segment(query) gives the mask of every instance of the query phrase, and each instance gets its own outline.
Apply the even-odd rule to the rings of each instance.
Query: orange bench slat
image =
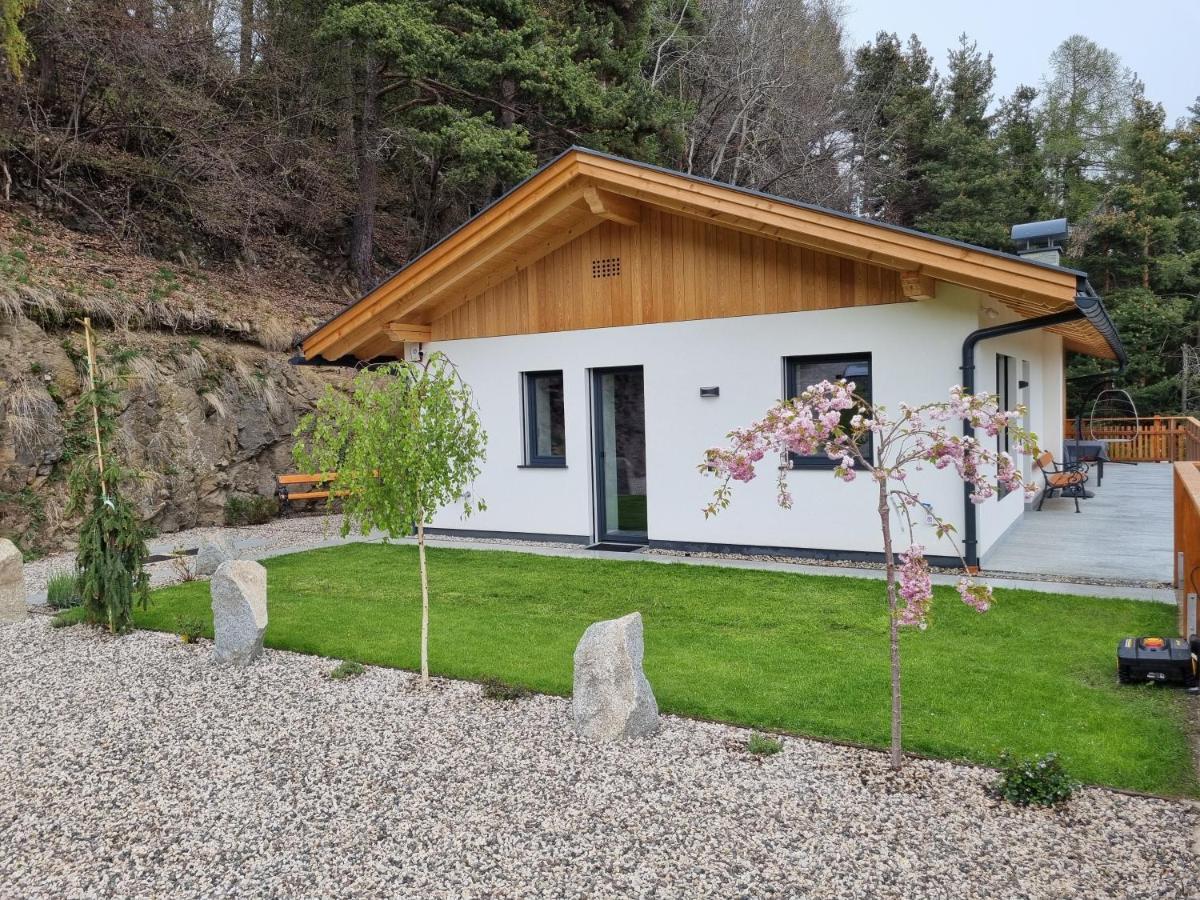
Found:
[[[333,481],[337,479],[337,472],[331,472],[329,473],[307,474],[293,474],[277,475],[276,480],[280,485],[303,484],[315,484]]]

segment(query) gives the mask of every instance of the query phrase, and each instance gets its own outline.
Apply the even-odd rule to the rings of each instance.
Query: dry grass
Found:
[[[288,350],[295,344],[295,333],[292,327],[278,318],[271,316],[261,321],[258,326],[257,341],[265,349],[272,352],[280,352]]]
[[[234,375],[240,386],[250,395],[261,399],[267,408],[269,414],[274,420],[279,421],[285,418],[290,408],[286,392],[275,379],[269,368],[261,368],[239,358],[234,361]]]
[[[132,359],[129,364],[129,378],[149,388],[157,390],[161,380],[161,373],[154,359],[148,354],[139,354]]]
[[[63,306],[51,291],[25,283],[4,280],[0,282],[0,320],[16,321],[26,317],[30,317],[42,322],[52,322],[61,321],[64,314]]]
[[[5,418],[10,435],[15,446],[25,452],[38,452],[50,444],[59,431],[57,405],[42,383],[31,377],[19,379],[12,387],[5,401]]]
[[[227,418],[229,413],[228,410],[227,399],[220,391],[208,391],[200,395],[202,399],[211,413],[222,419]]]
[[[23,318],[23,306],[20,296],[13,285],[4,281],[0,281],[0,321],[17,321]]]
[[[207,360],[199,348],[193,348],[179,359],[179,372],[187,381],[198,382],[204,374],[208,366]]]
[[[323,322],[346,305],[336,282],[327,279],[321,267],[295,255],[275,260],[271,266],[250,271],[232,264],[201,264],[189,258],[180,266],[132,252],[128,245],[96,235],[82,236],[34,210],[15,206],[0,208],[0,246],[19,249],[9,275],[0,274],[0,320],[28,316],[40,321],[67,324],[86,315],[98,326],[170,331],[180,334],[207,334],[259,344],[272,353],[285,351],[306,322]]]

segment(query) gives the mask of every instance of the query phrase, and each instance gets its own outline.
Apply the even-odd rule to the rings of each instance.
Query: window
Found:
[[[1010,410],[1014,408],[1018,391],[1021,387],[1017,379],[1017,359],[999,352],[996,356],[996,393],[1001,410]],[[1006,427],[998,432],[996,438],[996,453],[1006,453],[1012,451],[1009,431]],[[998,489],[998,495],[1001,500],[1010,492],[1002,484]],[[1028,377],[1028,363],[1024,362],[1024,374]],[[1027,377],[1023,384],[1027,385]]]
[[[1014,405],[1014,399],[1016,392],[1016,359],[1004,354],[996,354],[996,393],[1001,410],[1011,410]],[[1007,429],[1002,429],[996,436],[996,453],[1010,452],[1010,437]]]
[[[872,397],[871,354],[833,355],[790,357],[785,359],[785,395],[794,399],[810,385],[826,380],[833,382],[842,379],[856,383],[855,393],[870,401]],[[790,454],[791,468],[830,468],[838,464],[822,453],[817,455]],[[873,451],[872,439],[868,433],[861,446],[864,457],[871,458]],[[855,411],[851,409],[843,412],[843,425],[846,425]]]
[[[565,421],[562,371],[525,373],[526,435],[526,464],[532,466],[565,466]]]

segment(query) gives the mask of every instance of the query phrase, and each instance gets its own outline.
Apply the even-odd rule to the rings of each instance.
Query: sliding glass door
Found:
[[[647,537],[647,522],[644,382],[642,367],[626,367],[614,369],[593,370],[593,405],[595,412],[594,436],[596,483],[597,534],[600,541],[643,543]]]

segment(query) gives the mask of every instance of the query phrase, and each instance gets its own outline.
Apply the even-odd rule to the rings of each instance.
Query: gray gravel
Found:
[[[118,640],[81,627],[55,631],[40,618],[0,629],[0,892],[5,896],[491,897],[495,896],[1122,897],[1194,897],[1198,861],[1190,846],[1200,815],[1192,805],[1087,789],[1062,811],[1016,810],[986,798],[987,770],[929,761],[910,761],[902,778],[891,777],[881,754],[786,738],[784,753],[761,761],[744,753],[745,730],[666,717],[660,734],[640,742],[598,746],[581,743],[569,729],[568,701],[540,696],[513,704],[485,701],[476,685],[441,681],[422,693],[408,673],[372,668],[355,680],[327,681],[332,661],[273,651],[244,671],[213,668],[207,661],[210,645],[184,646],[171,636],[141,632]]]

